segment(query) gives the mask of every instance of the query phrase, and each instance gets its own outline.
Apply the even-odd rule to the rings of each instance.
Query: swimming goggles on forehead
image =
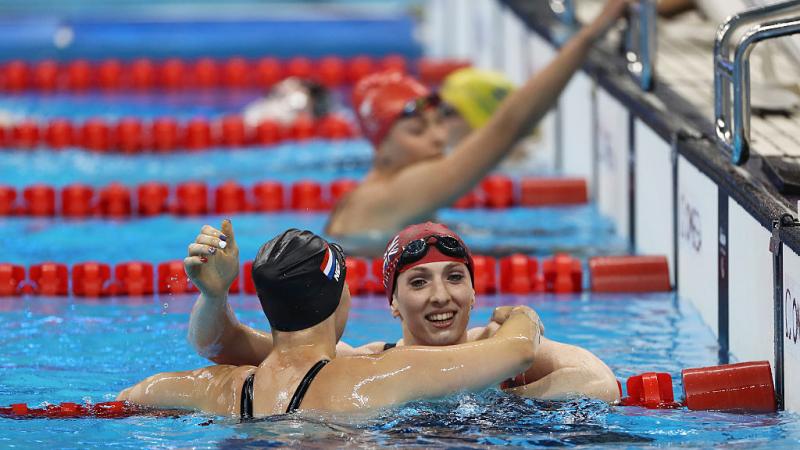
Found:
[[[426,96],[411,100],[406,103],[401,111],[400,118],[406,118],[419,116],[426,110],[430,108],[434,108],[445,116],[451,115],[455,110],[450,105],[443,101],[437,93],[433,93]]]
[[[467,250],[458,239],[451,236],[441,235],[432,235],[409,242],[404,248],[400,256],[398,264],[398,269],[404,266],[418,261],[426,255],[431,245],[435,245],[440,252],[447,256],[458,258],[466,258],[467,254]]]

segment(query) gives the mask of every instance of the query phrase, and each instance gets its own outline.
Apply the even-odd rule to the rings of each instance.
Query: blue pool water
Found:
[[[293,447],[394,446],[480,448],[486,445],[637,448],[675,445],[696,447],[791,448],[800,445],[800,422],[795,414],[737,415],[712,412],[664,411],[612,406],[580,398],[563,402],[536,402],[490,390],[481,394],[460,395],[434,402],[418,402],[366,415],[340,417],[309,414],[276,417],[247,425],[230,418],[191,414],[168,418],[136,417],[118,420],[0,420],[0,447],[151,447],[155,448],[284,446]],[[111,400],[122,389],[155,372],[189,369],[207,365],[186,342],[188,316],[194,297],[165,295],[156,297],[89,299],[34,297],[0,299],[0,404]],[[18,187],[44,182],[58,187],[78,182],[100,187],[114,181],[131,186],[147,181],[174,183],[195,179],[214,185],[230,179],[247,186],[266,179],[287,182],[308,178],[323,182],[344,177],[361,178],[370,164],[372,151],[364,141],[316,142],[165,155],[100,155],[78,150],[0,151],[0,181]],[[486,296],[478,299],[471,325],[486,324],[494,305],[529,304],[540,313],[550,338],[588,348],[606,361],[620,379],[646,371],[671,372],[680,395],[680,370],[716,364],[719,350],[714,336],[691,305],[672,295],[585,295]],[[158,262],[183,258],[187,246],[204,223],[219,224],[219,216],[183,218],[163,216],[119,221],[16,218],[0,218],[0,260],[26,265],[51,260],[70,264],[90,260],[112,263],[131,260]],[[562,250],[582,256],[627,253],[627,242],[616,235],[611,222],[590,205],[583,207],[461,211],[443,210],[438,218],[456,227],[476,252],[506,254],[516,250],[544,256]],[[126,115],[146,119],[163,115],[212,118],[236,112],[260,93],[255,91],[211,92],[57,95],[25,94],[0,98],[0,108],[15,119],[67,117],[78,121],[98,115],[113,120]],[[243,260],[252,258],[258,245],[289,226],[322,231],[325,214],[280,213],[271,215],[241,214],[232,216]],[[344,340],[353,345],[400,338],[400,325],[391,317],[383,297],[356,297]],[[89,22],[78,28],[78,44],[59,56],[129,56],[142,54],[141,44],[90,48],[85,36],[109,31]],[[260,329],[267,325],[255,296],[233,296],[230,300],[242,321]],[[53,56],[46,44],[58,20],[41,27],[29,54]],[[229,56],[229,50],[188,47],[172,54],[191,56],[210,51]],[[0,23],[0,35],[18,30]],[[122,26],[116,36],[125,36],[132,28]],[[0,45],[0,53],[21,52]]]
[[[188,243],[192,241],[204,224],[219,226],[223,216],[184,218],[161,216],[153,218],[118,221],[15,218],[0,218],[0,243],[4,248],[4,260],[24,264],[48,261],[70,263],[96,261],[111,263],[135,260],[155,263],[184,258]],[[439,216],[439,220],[452,224],[460,230],[475,252],[482,254],[509,254],[516,251],[544,255],[564,250],[577,255],[623,253],[626,243],[614,235],[612,226],[591,207],[578,208],[514,209],[503,212],[489,211],[466,211],[444,210]],[[260,244],[291,226],[321,232],[327,218],[325,214],[284,213],[271,215],[251,214],[231,216],[243,259],[253,259]]]
[[[405,1],[334,1],[316,2],[310,7],[302,2],[243,0],[229,2],[209,1],[78,1],[64,2],[0,2],[0,58],[63,59],[85,58],[96,59],[110,57],[124,59],[147,56],[155,58],[242,55],[257,58],[265,54],[286,58],[299,55],[318,57],[334,54],[343,56],[399,54],[414,58],[422,53],[420,44],[414,38],[415,20],[407,14],[408,6]],[[353,3],[361,3],[355,9]]]
[[[756,416],[680,410],[668,411],[609,406],[599,402],[579,399],[563,402],[543,402],[521,399],[492,390],[479,394],[461,395],[435,402],[419,402],[361,417],[329,417],[317,415],[281,416],[251,424],[240,424],[235,419],[194,414],[171,418],[136,417],[117,420],[0,420],[0,447],[64,446],[86,448],[112,445],[122,447],[198,447],[305,446],[318,447],[407,445],[421,447],[437,445],[469,448],[492,444],[523,446],[623,446],[627,448],[676,445],[707,448],[722,445],[738,448],[789,448],[800,444],[800,429],[796,416],[786,413]],[[116,299],[95,301],[55,298],[3,299],[0,303],[0,349],[0,405],[23,401],[35,406],[44,402],[112,400],[119,390],[157,371],[197,368],[209,363],[195,354],[186,341],[187,319],[194,297],[164,296],[157,299]],[[546,296],[509,297],[497,296],[480,299],[471,319],[474,326],[487,322],[493,305],[527,303],[540,312],[550,338],[586,347],[605,360],[620,379],[648,370],[666,371],[676,377],[676,393],[680,393],[680,369],[715,364],[718,348],[713,336],[692,307],[668,294],[655,295],[562,297]],[[399,339],[400,325],[391,318],[383,297],[356,298],[344,340],[357,346],[375,339]],[[265,321],[254,296],[234,296],[231,301],[242,322],[264,329]]]

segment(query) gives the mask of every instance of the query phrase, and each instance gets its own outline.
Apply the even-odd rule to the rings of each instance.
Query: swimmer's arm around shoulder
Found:
[[[619,401],[619,392],[615,376],[609,367],[595,355],[583,348],[550,340],[543,338],[537,354],[536,362],[516,379],[523,380],[526,384],[505,390],[507,392],[522,396],[540,399],[562,399],[576,395],[581,395],[609,402]]]
[[[117,397],[117,401],[126,401],[139,405],[160,408],[196,409],[216,413],[227,413],[230,408],[229,402],[222,406],[213,404],[216,399],[220,397],[220,392],[216,392],[229,380],[230,376],[237,367],[217,365],[191,371],[171,372],[166,372],[153,375],[136,384],[120,392]]]
[[[336,347],[336,351],[337,357],[372,355],[382,353],[385,342],[373,342],[357,347],[353,347],[344,342],[340,341]]]
[[[493,337],[481,341],[445,347],[426,347],[416,346],[400,347],[376,357],[362,359],[355,364],[354,370],[350,372],[355,386],[352,395],[353,404],[361,402],[358,406],[364,408],[383,407],[413,400],[437,398],[461,391],[477,391],[490,387],[532,365],[539,339],[539,326],[525,313],[513,314]]]

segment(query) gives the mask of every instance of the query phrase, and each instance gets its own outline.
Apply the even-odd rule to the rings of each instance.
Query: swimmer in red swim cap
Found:
[[[489,326],[467,330],[475,295],[472,283],[473,267],[471,252],[458,235],[444,225],[428,222],[407,227],[388,243],[384,258],[384,283],[392,315],[401,321],[403,339],[397,343],[374,342],[355,349],[341,342],[335,349],[339,356],[380,354],[395,347],[428,346],[443,348],[489,338],[507,319],[512,307],[497,307]],[[598,358],[587,350],[542,337],[537,348],[535,363],[503,384],[509,393],[543,399],[560,399],[577,394],[612,402],[620,399],[614,373]],[[221,289],[216,288],[198,299],[191,316],[189,338],[200,354],[219,364],[257,364],[272,354],[273,337],[241,324],[229,306]],[[213,242],[215,230],[207,227],[198,242]]]
[[[446,115],[438,97],[412,78],[395,73],[380,73],[364,78],[354,89],[353,102],[364,136],[373,144],[375,155],[372,168],[355,190],[341,199],[331,213],[325,232],[339,239],[349,251],[378,254],[386,239],[406,225],[431,218],[439,208],[450,204],[475,186],[551,108],[575,71],[579,68],[594,42],[600,39],[626,10],[631,0],[607,0],[602,12],[562,47],[558,55],[548,66],[506,97],[485,125],[475,130],[448,154],[444,154],[447,140]]]
[[[358,352],[376,353],[391,348],[412,345],[444,346],[479,340],[490,336],[498,325],[502,324],[509,307],[496,308],[489,326],[467,330],[475,295],[472,282],[474,277],[472,256],[468,247],[456,233],[444,225],[430,222],[408,226],[388,243],[384,255],[383,280],[392,315],[401,321],[404,337],[397,343],[374,343],[354,350]],[[507,391],[519,395],[542,399],[559,399],[576,395],[582,395],[610,402],[619,400],[619,393],[614,374],[599,358],[583,348],[554,341],[542,336],[535,363],[524,372],[505,384]]]

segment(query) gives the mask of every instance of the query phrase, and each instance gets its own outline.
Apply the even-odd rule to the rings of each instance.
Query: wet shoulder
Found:
[[[226,415],[238,415],[242,388],[247,377],[256,370],[255,366],[216,365],[195,371],[198,378],[204,378],[208,379],[205,396],[206,403],[206,409],[217,414]]]
[[[373,388],[374,383],[385,378],[380,371],[383,353],[356,356],[338,357],[323,368],[311,384],[301,409],[313,409],[336,412],[358,411],[372,408],[377,403],[381,404],[385,403],[382,394],[377,394]]]

